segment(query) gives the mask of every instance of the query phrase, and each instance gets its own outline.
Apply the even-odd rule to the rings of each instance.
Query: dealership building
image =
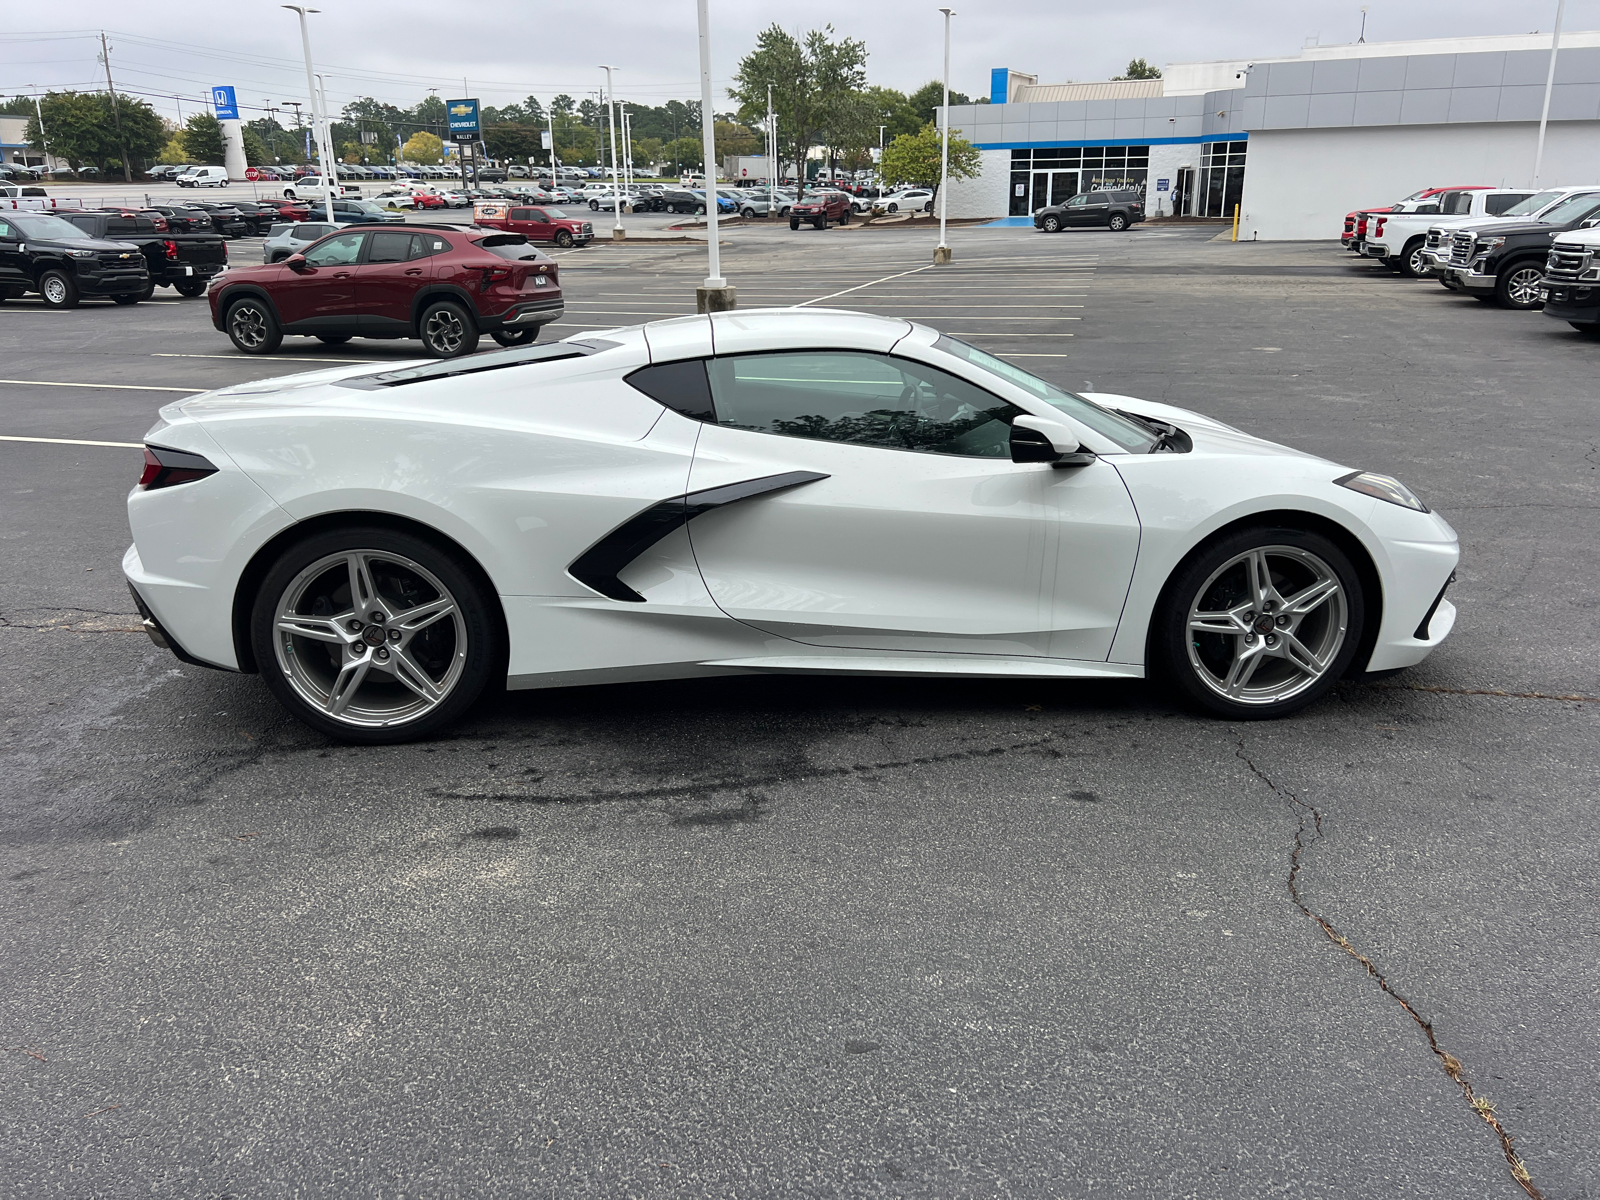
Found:
[[[1316,239],[1337,237],[1346,211],[1385,204],[1430,185],[1528,186],[1532,177],[1552,48],[1549,33],[1307,47],[1294,57],[1166,65],[1161,79],[1049,84],[1014,69],[993,70],[990,103],[951,107],[950,124],[981,151],[981,174],[949,185],[949,216],[997,218],[1026,225],[1035,210],[1081,191],[1127,187],[1144,193],[1149,216],[1238,217],[1241,239]],[[1540,186],[1600,183],[1600,31],[1562,34],[1551,95]]]

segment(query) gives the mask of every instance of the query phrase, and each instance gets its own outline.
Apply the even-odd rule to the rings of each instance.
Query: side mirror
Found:
[[[1080,445],[1074,434],[1063,424],[1040,417],[1025,415],[1015,418],[1011,426],[1010,443],[1011,456],[1014,463],[1055,463],[1079,453]]]
[[[284,265],[297,273],[302,273],[310,269],[304,254],[297,253],[284,260]]]

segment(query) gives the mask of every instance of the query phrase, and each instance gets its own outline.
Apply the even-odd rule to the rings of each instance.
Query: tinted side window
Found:
[[[419,258],[441,253],[451,249],[447,240],[437,235],[425,234],[413,235],[412,258]]]
[[[508,219],[518,221],[530,221],[534,219],[531,214],[532,210],[525,208],[514,208],[508,214]]]
[[[1486,202],[1486,210],[1490,215],[1501,216],[1512,206],[1528,198],[1531,193],[1511,193],[1503,195],[1489,197]]]
[[[308,250],[304,255],[308,264],[318,267],[354,264],[359,256],[362,242],[366,235],[359,233],[352,233],[329,238]]]
[[[79,229],[91,234],[95,232],[97,218],[89,215],[75,216],[68,214],[67,219]]]
[[[666,407],[692,419],[709,422],[716,421],[704,360],[687,360],[653,365],[639,369],[626,376],[626,382]]]
[[[389,232],[379,232],[371,235],[367,258],[368,264],[395,263],[407,261],[411,254],[412,235],[407,233]]]
[[[1469,214],[1471,210],[1472,195],[1468,192],[1454,192],[1446,195],[1443,199],[1439,210],[1441,215],[1462,215]]]
[[[833,441],[898,450],[978,457],[1009,457],[1010,421],[1023,411],[965,381],[925,365],[869,353],[841,351],[810,351],[751,355],[711,360],[707,367],[718,424],[773,435]]]

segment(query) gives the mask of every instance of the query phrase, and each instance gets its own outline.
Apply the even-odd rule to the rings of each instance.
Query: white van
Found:
[[[227,171],[224,167],[212,166],[191,167],[175,180],[180,187],[208,187],[212,186],[227,187],[230,183]]]

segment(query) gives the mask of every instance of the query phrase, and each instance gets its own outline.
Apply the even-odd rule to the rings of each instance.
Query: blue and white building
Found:
[[[982,175],[950,185],[950,216],[1009,218],[1025,224],[1037,209],[1083,190],[1125,186],[1143,191],[1149,215],[1240,216],[1242,239],[1317,239],[1337,237],[1346,211],[1391,202],[1427,186],[1474,184],[1524,186],[1533,183],[1535,148],[1551,52],[1550,34],[1307,47],[1295,57],[1166,65],[1162,79],[1041,85],[1036,76],[1000,67],[992,72],[990,103],[951,107],[951,125],[982,151]],[[1600,32],[1571,32],[1561,37],[1539,185],[1600,182]]]

